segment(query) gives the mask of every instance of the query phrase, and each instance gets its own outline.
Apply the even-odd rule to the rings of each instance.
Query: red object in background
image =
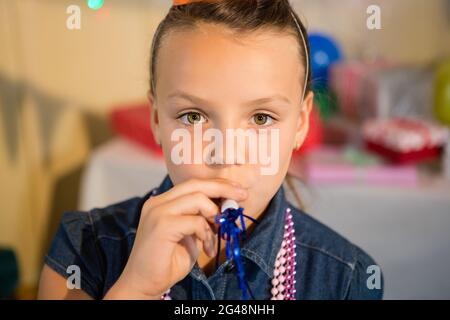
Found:
[[[110,117],[111,124],[115,133],[141,145],[155,154],[162,156],[162,150],[155,140],[152,133],[150,124],[151,114],[151,108],[148,103],[140,103],[142,104],[126,105],[119,106],[111,112]]]
[[[303,144],[299,150],[294,152],[293,156],[295,157],[309,152],[321,145],[323,136],[323,129],[321,120],[318,108],[314,106],[311,112],[309,122],[309,131],[305,140]]]
[[[441,156],[443,148],[439,147],[428,147],[417,151],[405,152],[399,152],[376,143],[370,141],[366,141],[366,145],[367,149],[376,153],[382,156],[391,162],[399,165],[403,165],[426,161],[435,159]]]
[[[398,164],[405,164],[426,161],[436,159],[441,156],[442,150],[448,138],[448,133],[446,128],[420,119],[400,117],[401,118],[375,119],[368,120],[364,123],[362,129],[362,135],[366,145],[367,149],[379,154],[391,162]]]

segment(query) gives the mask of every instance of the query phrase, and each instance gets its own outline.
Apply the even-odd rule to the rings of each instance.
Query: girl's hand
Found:
[[[184,182],[175,186],[163,194],[151,197],[144,203],[134,244],[128,261],[120,278],[104,298],[136,298],[159,299],[163,293],[185,277],[192,269],[199,255],[201,248],[211,257],[215,257],[215,238],[210,224],[214,225],[214,219],[219,210],[218,206],[210,199],[219,198],[227,198],[242,201],[248,196],[246,190],[241,188],[239,184],[224,179],[200,180],[195,179]]]

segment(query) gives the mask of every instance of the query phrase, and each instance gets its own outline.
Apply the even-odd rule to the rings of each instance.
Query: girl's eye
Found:
[[[183,124],[190,125],[198,124],[206,122],[206,120],[204,117],[204,116],[197,112],[189,112],[180,116],[179,118]]]
[[[259,126],[267,126],[272,124],[274,119],[270,116],[266,114],[264,114],[260,113],[262,114],[257,114],[252,117],[253,123]]]

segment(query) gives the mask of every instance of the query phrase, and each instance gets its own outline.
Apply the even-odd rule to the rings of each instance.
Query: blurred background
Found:
[[[311,119],[311,132],[305,145],[294,157],[290,171],[297,179],[289,187],[299,189],[301,200],[288,193],[295,203],[369,252],[385,272],[385,299],[450,299],[450,152],[448,129],[450,125],[450,0],[291,0],[308,28],[311,41],[316,110]],[[70,210],[86,210],[144,194],[159,183],[166,173],[160,151],[154,143],[149,127],[149,109],[147,105],[149,47],[154,31],[171,5],[169,0],[107,0],[103,1],[49,0],[0,0],[0,299],[34,299],[43,259],[63,212]],[[67,24],[74,11],[73,5],[80,9],[80,28],[71,29]]]

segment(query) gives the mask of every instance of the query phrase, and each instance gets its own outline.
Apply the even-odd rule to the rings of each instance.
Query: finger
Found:
[[[208,220],[209,222],[214,223],[215,217],[219,211],[218,206],[209,198],[201,192],[196,192],[181,196],[173,200],[163,204],[157,207],[160,213],[166,215],[195,215],[199,214]]]
[[[212,236],[212,231],[205,219],[201,216],[196,216],[188,215],[186,216],[179,216],[165,217],[168,221],[167,226],[171,231],[169,234],[169,240],[174,243],[178,243],[187,237],[193,236],[203,242],[203,247],[206,253],[211,256],[214,255],[214,239]]]
[[[215,179],[192,179],[180,184],[176,185],[168,191],[160,195],[150,198],[151,202],[151,207],[156,206],[162,203],[167,202],[180,197],[189,193],[202,192],[208,197],[213,199],[216,198],[221,198],[232,199],[237,201],[241,201],[246,199],[248,195],[247,189],[240,187],[239,183],[223,179],[217,178]]]
[[[190,264],[191,268],[194,265],[198,258],[202,245],[203,242],[197,238],[196,238],[192,236],[187,236],[189,237],[184,237],[180,242],[180,244],[184,246],[186,250],[187,250],[190,257]]]

